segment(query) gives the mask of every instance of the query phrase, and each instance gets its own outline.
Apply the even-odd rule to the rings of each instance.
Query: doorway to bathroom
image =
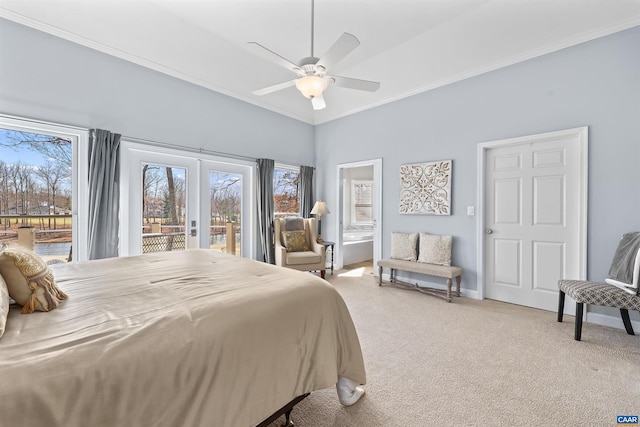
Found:
[[[338,269],[346,265],[352,265],[370,261],[375,266],[381,255],[381,228],[382,220],[381,199],[382,177],[382,159],[375,159],[338,165],[338,175],[337,180],[338,186],[336,206],[338,206],[337,237],[335,262]]]

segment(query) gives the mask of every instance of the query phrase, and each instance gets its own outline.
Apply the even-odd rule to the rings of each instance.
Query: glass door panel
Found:
[[[252,213],[255,208],[252,197],[248,197],[253,193],[252,184],[254,163],[249,161],[244,164],[234,164],[226,162],[210,160],[200,160],[200,180],[201,184],[200,201],[200,218],[202,218],[200,230],[200,247],[226,253],[250,258],[254,256],[254,245],[252,239],[254,235]]]
[[[242,252],[242,175],[232,173],[209,170],[209,245],[211,249],[235,255],[241,256]]]
[[[178,167],[143,162],[141,166],[142,184],[142,221],[141,225],[142,253],[177,251],[186,249],[187,240],[185,218],[187,210],[186,199],[187,177],[187,169]]]

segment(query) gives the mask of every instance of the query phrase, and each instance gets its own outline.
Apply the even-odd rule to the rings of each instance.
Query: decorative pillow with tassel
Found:
[[[22,313],[31,313],[36,310],[46,312],[54,309],[68,296],[57,287],[52,272],[44,261],[32,251],[18,245],[7,245],[0,252],[0,273],[5,279],[10,297],[23,306]]]
[[[5,281],[0,274],[0,337],[4,334],[5,328],[9,311],[9,305],[10,299]]]

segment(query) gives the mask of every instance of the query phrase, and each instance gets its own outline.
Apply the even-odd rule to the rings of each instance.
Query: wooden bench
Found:
[[[382,278],[383,268],[390,268],[390,283],[394,285],[399,285],[402,287],[406,287],[428,294],[445,299],[447,302],[451,302],[452,280],[456,278],[456,290],[455,295],[460,297],[460,284],[463,271],[462,268],[454,266],[444,266],[413,261],[409,261],[389,258],[380,260],[377,263],[379,271],[379,286],[382,286],[383,282]],[[447,278],[447,290],[426,287],[422,287],[399,281],[396,278],[396,270],[400,270],[433,276]]]

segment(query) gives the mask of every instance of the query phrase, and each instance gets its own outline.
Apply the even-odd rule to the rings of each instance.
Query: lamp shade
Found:
[[[317,96],[321,95],[327,86],[327,82],[322,78],[318,76],[312,75],[308,75],[298,79],[295,84],[297,88],[305,97],[309,98],[313,98]]]
[[[329,209],[324,201],[316,201],[310,213],[318,215],[322,215],[330,213]]]

